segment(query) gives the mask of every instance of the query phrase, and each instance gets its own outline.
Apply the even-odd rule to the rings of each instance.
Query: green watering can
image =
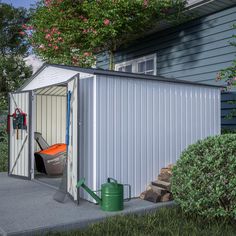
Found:
[[[124,200],[130,200],[131,196],[131,186],[128,184],[119,184],[116,180],[112,178],[108,178],[106,183],[101,185],[101,198],[96,195],[94,191],[93,191],[85,185],[85,178],[83,178],[77,183],[76,187],[79,188],[81,187],[91,195],[96,201],[100,206],[102,210],[107,211],[119,211],[123,210],[124,206]],[[126,199],[123,198],[124,192],[124,186],[128,186],[129,193],[129,197]]]

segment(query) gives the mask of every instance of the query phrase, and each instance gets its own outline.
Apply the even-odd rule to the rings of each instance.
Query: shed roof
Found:
[[[27,81],[26,82],[21,89],[22,90],[33,90],[50,86],[57,84],[63,83],[65,82],[77,74],[78,74],[78,72],[73,70],[69,70],[63,67],[55,69],[55,68],[46,64],[44,64],[31,78]]]
[[[19,90],[22,91],[36,90],[38,89],[61,84],[66,84],[68,80],[72,79],[76,75],[80,74],[80,78],[90,77],[94,75],[99,75],[110,76],[130,78],[137,79],[151,80],[155,80],[165,82],[177,83],[194,85],[203,86],[218,87],[222,87],[222,86],[203,84],[195,82],[173,79],[175,78],[168,78],[161,76],[157,76],[142,74],[131,73],[116,71],[99,69],[87,68],[82,68],[74,66],[70,66],[53,64],[45,64],[30,78],[26,82]]]

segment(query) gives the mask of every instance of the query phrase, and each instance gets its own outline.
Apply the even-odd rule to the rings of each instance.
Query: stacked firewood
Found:
[[[153,181],[147,186],[146,191],[145,191],[140,194],[140,197],[141,199],[153,202],[164,202],[173,200],[173,197],[171,191],[171,184],[170,180],[172,175],[173,164],[170,164],[166,167],[161,169],[160,173],[157,178],[158,179]]]

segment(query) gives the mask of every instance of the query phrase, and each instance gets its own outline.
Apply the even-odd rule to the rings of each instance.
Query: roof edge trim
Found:
[[[123,72],[111,70],[98,69],[94,68],[82,68],[74,66],[61,65],[57,64],[48,64],[46,65],[51,66],[59,68],[64,68],[80,72],[85,73],[96,75],[114,75],[116,76],[140,79],[145,79],[149,80],[174,83],[179,83],[189,85],[203,86],[210,87],[221,88],[225,88],[225,86],[217,85],[206,84],[198,82],[193,82],[185,80],[179,80],[174,78],[170,78],[158,75],[153,76],[153,75],[140,74],[134,73]]]
[[[14,92],[21,92],[30,82],[46,68],[49,67],[62,68],[78,72],[79,73],[85,73],[93,75],[97,75],[114,76],[130,78],[137,79],[144,79],[148,80],[173,83],[191,85],[202,86],[220,88],[225,88],[225,86],[217,85],[206,84],[199,82],[193,82],[185,80],[179,80],[174,78],[170,78],[162,76],[156,75],[157,76],[149,75],[132,73],[122,72],[112,70],[108,70],[91,68],[82,68],[74,66],[70,66],[57,64],[52,64],[44,63],[24,84],[18,89]],[[69,81],[66,81],[58,84],[65,84]],[[29,91],[30,90],[26,90],[24,91]],[[48,87],[50,86],[46,86],[44,87]],[[31,89],[34,90],[36,89]]]

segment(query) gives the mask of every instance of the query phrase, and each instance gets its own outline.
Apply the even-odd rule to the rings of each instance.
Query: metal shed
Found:
[[[33,137],[35,131],[41,132],[50,144],[64,142],[66,126],[66,95],[68,91],[72,91],[70,130],[70,142],[68,150],[67,189],[69,194],[76,200],[80,197],[91,201],[89,196],[84,192],[78,193],[76,187],[77,180],[85,176],[87,185],[95,190],[100,188],[101,184],[105,182],[108,177],[112,177],[123,183],[131,184],[132,197],[138,197],[148,183],[156,177],[161,168],[170,163],[175,163],[181,152],[189,145],[204,137],[220,134],[220,87],[205,85],[155,76],[94,69],[82,69],[78,67],[46,64],[29,79],[21,89],[9,95],[9,114],[13,112],[16,106],[20,108],[27,114],[28,128],[21,131],[20,138],[16,139],[15,130],[10,126],[9,139],[9,175],[31,179],[35,179],[34,153],[37,149]]]

